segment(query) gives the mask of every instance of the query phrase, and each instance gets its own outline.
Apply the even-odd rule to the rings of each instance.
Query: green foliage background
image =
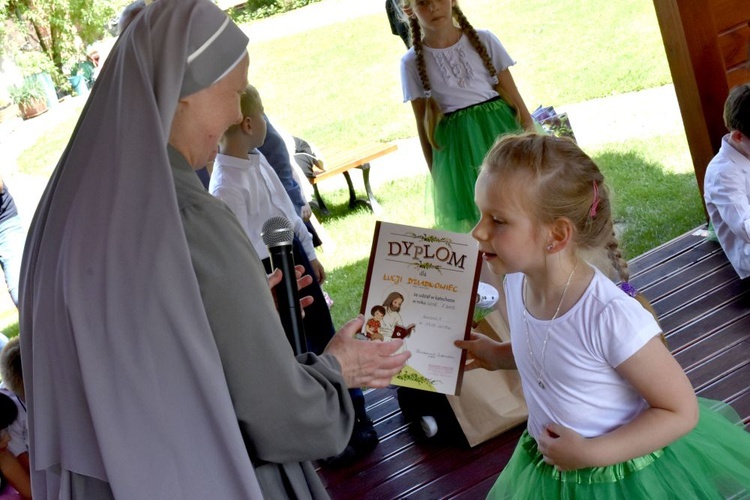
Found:
[[[250,0],[240,6],[231,8],[226,12],[236,23],[241,24],[248,22],[255,19],[259,19],[286,12],[314,3],[321,1],[319,0]]]
[[[23,35],[26,41],[23,47],[9,47],[6,41],[8,33],[4,27],[0,32],[0,48],[21,62],[22,69],[27,75],[43,71],[51,73],[57,85],[65,82],[64,68],[69,63],[84,59],[86,47],[95,41],[100,40],[105,33],[108,22],[128,4],[130,0],[0,0],[0,20],[8,21],[16,31]],[[44,54],[43,58],[36,58],[35,54]]]

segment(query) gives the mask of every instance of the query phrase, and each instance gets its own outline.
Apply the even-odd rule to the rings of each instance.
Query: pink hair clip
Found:
[[[598,207],[600,200],[598,192],[598,186],[596,181],[594,179],[593,184],[593,200],[590,212],[590,217],[593,218],[596,216]]]

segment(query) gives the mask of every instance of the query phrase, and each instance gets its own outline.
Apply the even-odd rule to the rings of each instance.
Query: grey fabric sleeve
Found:
[[[239,424],[252,459],[277,463],[294,462],[318,459],[334,455],[344,448],[351,432],[354,417],[350,398],[337,361],[331,356],[304,355],[295,359],[278,317],[261,262],[229,209],[218,200],[181,208],[182,219],[201,293],[211,328],[216,341]]]

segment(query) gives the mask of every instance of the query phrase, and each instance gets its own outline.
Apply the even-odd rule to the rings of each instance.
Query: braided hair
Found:
[[[525,198],[526,209],[541,223],[551,223],[561,217],[570,220],[575,229],[574,241],[580,249],[587,251],[606,250],[612,267],[621,281],[629,281],[628,263],[624,260],[614,230],[611,201],[604,177],[594,161],[571,140],[547,135],[528,134],[517,136],[510,135],[499,138],[486,157],[481,171],[498,174],[502,179],[514,174],[527,175],[528,194]]]
[[[426,98],[424,125],[429,142],[434,149],[439,149],[434,137],[435,128],[444,115],[438,103],[432,96],[432,90],[426,68],[422,39],[422,31],[417,18],[413,15],[409,17],[411,31],[412,46],[415,52],[417,72],[421,82]],[[499,84],[496,70],[486,47],[481,41],[475,29],[458,6],[454,4],[452,8],[453,20],[467,37],[471,45],[479,55],[492,80],[493,86],[500,96],[511,108],[519,120],[517,104]],[[402,0],[402,7],[408,8],[412,0]]]

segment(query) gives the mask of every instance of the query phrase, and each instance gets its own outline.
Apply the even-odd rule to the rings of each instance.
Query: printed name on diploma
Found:
[[[433,288],[453,292],[458,292],[458,288],[455,284],[449,283],[434,282],[429,280],[422,279],[416,278],[408,278],[408,284],[420,287],[429,288]]]

